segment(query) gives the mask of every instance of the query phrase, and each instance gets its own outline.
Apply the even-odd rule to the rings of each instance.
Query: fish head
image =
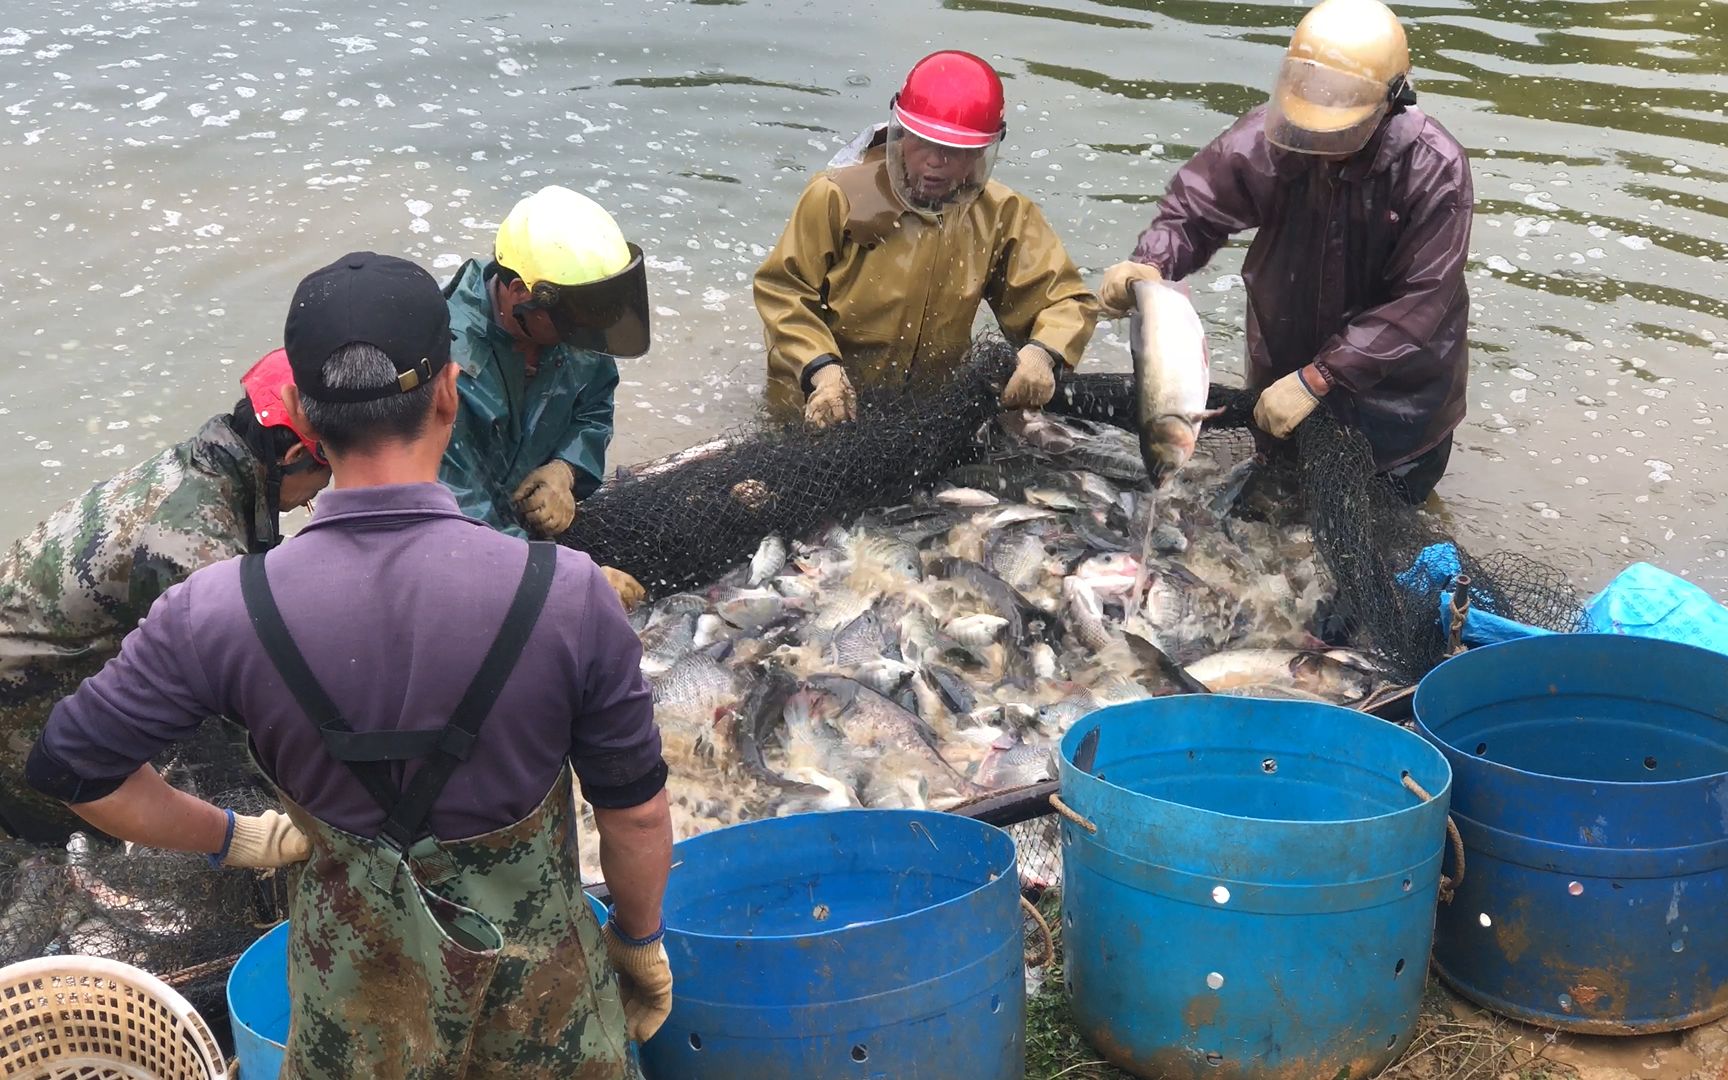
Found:
[[[1154,421],[1149,431],[1142,435],[1142,456],[1153,484],[1160,489],[1167,487],[1170,480],[1193,456],[1197,442],[1197,424],[1182,416],[1165,416]]]

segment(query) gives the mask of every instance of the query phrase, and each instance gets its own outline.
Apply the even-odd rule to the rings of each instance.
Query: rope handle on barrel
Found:
[[[1071,808],[1055,793],[1048,795],[1048,803],[1058,814],[1092,834],[1096,834],[1098,830],[1096,824],[1087,819]]]
[[[1023,895],[1019,898],[1021,906],[1039,929],[1042,949],[1035,959],[1032,955],[1026,955],[1025,962],[1028,967],[1041,967],[1051,962],[1055,955],[1053,932],[1048,923],[1032,902]]]
[[[1439,899],[1449,904],[1465,878],[1465,852],[1461,834],[1449,813],[1446,820],[1447,834],[1454,854],[1456,869],[1456,878],[1449,877],[1442,872],[1440,879]],[[1432,796],[1406,771],[1402,776],[1403,786],[1425,802],[1432,801]]]

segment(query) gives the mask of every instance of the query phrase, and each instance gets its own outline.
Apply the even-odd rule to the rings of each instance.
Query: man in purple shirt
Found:
[[[302,281],[286,321],[285,342],[295,379],[284,400],[297,429],[311,432],[329,458],[335,482],[295,540],[268,553],[211,565],[163,594],[114,660],[56,707],[27,767],[32,783],[111,835],[151,846],[206,852],[224,866],[271,867],[306,861],[290,906],[289,980],[292,1008],[284,1077],[382,1076],[630,1077],[626,1038],[647,1038],[669,1012],[671,987],[659,916],[672,848],[664,766],[648,688],[639,673],[640,647],[614,592],[584,553],[508,537],[464,516],[436,474],[459,407],[446,306],[433,278],[415,264],[362,251],[339,260]],[[241,722],[288,812],[241,817],[171,788],[146,762],[212,714]],[[603,930],[587,907],[578,876],[572,773],[595,810],[603,867],[615,906]]]
[[[1467,401],[1469,303],[1464,275],[1473,206],[1472,178],[1464,149],[1440,124],[1416,107],[1406,36],[1394,13],[1378,0],[1321,0],[1298,25],[1269,103],[1251,111],[1178,170],[1132,257],[1106,271],[1099,294],[1106,316],[1121,316],[1132,304],[1133,280],[1182,279],[1203,267],[1232,234],[1257,228],[1244,261],[1248,386],[1261,392],[1254,416],[1260,431],[1283,440],[1321,403],[1368,440],[1378,468],[1411,503],[1423,502],[1444,472]]]

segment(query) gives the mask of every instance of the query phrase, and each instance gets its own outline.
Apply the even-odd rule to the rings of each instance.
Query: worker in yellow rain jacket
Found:
[[[985,61],[970,54],[945,50],[917,63],[893,102],[888,123],[866,132],[806,188],[779,243],[756,274],[754,290],[768,349],[767,399],[772,413],[823,425],[855,415],[855,388],[898,387],[952,370],[965,355],[980,301],[988,302],[1007,336],[1020,347],[1015,369],[1002,394],[1004,408],[1038,408],[1051,399],[1059,373],[1077,365],[1097,319],[1099,306],[1034,202],[989,178],[1005,130],[1002,81]]]

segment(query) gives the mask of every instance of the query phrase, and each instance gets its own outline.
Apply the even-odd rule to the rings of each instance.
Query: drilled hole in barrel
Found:
[[[1582,884],[1577,881],[1572,881],[1567,885],[1567,890],[1570,895],[1575,897],[1583,895],[1584,890]]]
[[[1395,1045],[1398,1038],[1397,1034],[1392,1034],[1388,1039],[1385,1045],[1386,1049],[1391,1050]]]
[[[1220,1067],[1223,1063],[1223,1055],[1215,1051],[1213,1052],[1208,1052],[1205,1056],[1206,1063],[1210,1066],[1215,1067]]]
[[[1489,928],[1492,926],[1492,918],[1486,913],[1481,913],[1479,916],[1479,922],[1482,927]]]
[[[1218,885],[1212,891],[1211,896],[1214,902],[1220,905],[1228,904],[1230,898],[1230,892],[1228,888],[1222,885]]]
[[[1646,756],[1643,761],[1644,767],[1648,770],[1655,770],[1658,764],[1657,759],[1653,756]]]
[[[1270,757],[1262,760],[1261,767],[1263,773],[1270,775],[1276,773],[1278,765],[1275,759]]]
[[[1413,887],[1413,881],[1409,878],[1404,878],[1401,884],[1402,891],[1407,893],[1411,891]]]
[[[1225,982],[1224,976],[1218,972],[1210,972],[1206,978],[1206,984],[1210,989],[1215,990],[1221,989]]]
[[[1075,925],[1074,920],[1071,914],[1064,913],[1063,920],[1067,929],[1072,930]]]
[[[997,1015],[1001,1009],[1000,995],[992,995],[990,1002],[990,1012]]]
[[[1401,975],[1406,965],[1405,959],[1401,958],[1396,961],[1394,972],[1395,977]]]
[[[1485,755],[1487,748],[1487,744],[1483,742],[1477,745],[1474,752],[1477,756],[1481,756]]]
[[[854,1062],[859,1063],[863,1063],[867,1061],[869,1056],[867,1047],[862,1044],[857,1044],[852,1047],[851,1052],[851,1057]]]
[[[1683,952],[1685,947],[1684,941],[1680,939],[1677,939],[1672,942],[1670,947],[1672,952],[1677,954]]]
[[[1574,1003],[1573,999],[1570,994],[1561,993],[1558,998],[1558,1002],[1562,1011],[1570,1013],[1572,1011]]]
[[[688,1035],[688,1043],[692,1050],[699,1051],[702,1049],[702,1040],[699,1034],[693,1032]]]

